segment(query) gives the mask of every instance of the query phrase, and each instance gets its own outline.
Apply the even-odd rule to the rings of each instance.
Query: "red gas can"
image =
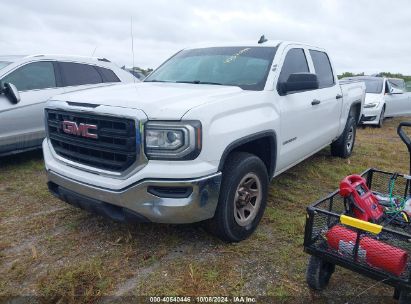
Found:
[[[340,184],[340,188],[339,192],[341,196],[350,198],[353,205],[354,216],[359,219],[366,221],[373,222],[377,222],[384,216],[383,208],[379,205],[378,200],[371,191],[367,187],[365,179],[358,175],[350,175],[343,179]]]

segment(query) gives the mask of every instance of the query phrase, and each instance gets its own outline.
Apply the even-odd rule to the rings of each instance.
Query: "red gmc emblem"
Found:
[[[75,122],[65,120],[62,124],[63,132],[67,134],[70,134],[83,137],[97,139],[98,135],[94,133],[90,133],[89,130],[97,130],[97,126],[95,125],[80,123],[79,125]]]

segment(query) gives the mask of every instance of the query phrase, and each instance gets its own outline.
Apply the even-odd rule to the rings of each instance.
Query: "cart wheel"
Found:
[[[401,304],[407,304],[411,303],[411,292],[408,290],[401,290],[400,292],[399,299],[398,303]]]
[[[323,290],[327,286],[332,275],[335,269],[335,265],[331,263],[326,262],[319,258],[312,255],[309,260],[308,266],[306,274],[306,280],[310,288],[317,290]]]
[[[396,300],[399,300],[400,295],[401,291],[398,287],[395,287],[394,292],[393,298]]]

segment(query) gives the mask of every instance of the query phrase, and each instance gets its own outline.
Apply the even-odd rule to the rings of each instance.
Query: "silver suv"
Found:
[[[102,58],[52,55],[33,55],[31,56],[0,56],[0,156],[16,153],[41,147],[42,140],[45,136],[44,119],[44,104],[50,97],[59,94],[92,87],[111,85],[122,82],[127,83],[140,81],[133,76],[106,59]]]

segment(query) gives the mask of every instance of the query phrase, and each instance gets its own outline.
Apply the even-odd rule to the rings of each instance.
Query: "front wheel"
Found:
[[[345,128],[343,132],[337,140],[331,144],[331,155],[336,156],[343,158],[347,158],[351,156],[354,147],[356,135],[356,122],[354,117],[350,115],[347,120]]]
[[[379,128],[381,128],[383,126],[385,111],[385,106],[384,106],[381,111],[379,119],[377,126]]]
[[[229,158],[223,169],[223,177],[218,204],[214,217],[206,223],[209,231],[221,239],[228,242],[238,242],[244,240],[252,234],[260,222],[266,206],[268,183],[268,177],[267,170],[262,160],[255,155],[243,152],[236,152],[229,155]]]

